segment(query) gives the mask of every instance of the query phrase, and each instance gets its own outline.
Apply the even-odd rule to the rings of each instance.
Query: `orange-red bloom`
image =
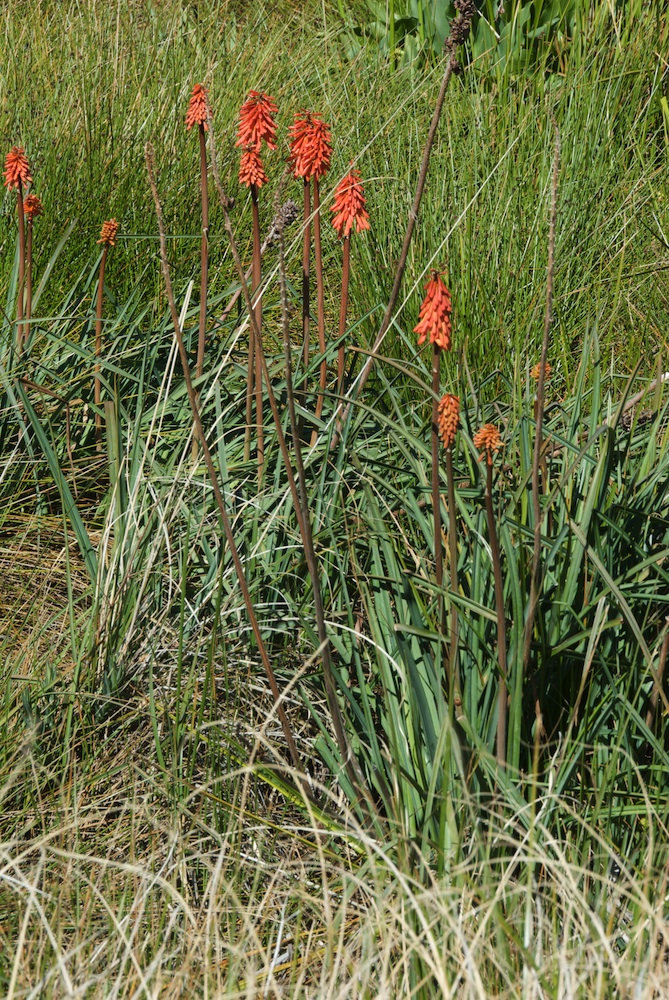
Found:
[[[240,109],[236,145],[251,150],[260,151],[262,141],[265,141],[270,149],[276,149],[276,125],[274,118],[278,109],[274,100],[268,95],[255,91],[251,91],[247,100]]]
[[[422,345],[429,333],[430,343],[436,344],[440,349],[449,350],[451,346],[451,320],[452,304],[450,292],[436,269],[425,287],[426,294],[419,313],[419,322],[413,331],[419,334],[418,345]]]
[[[253,185],[259,189],[268,179],[263,167],[259,153],[255,149],[251,148],[244,151],[242,154],[239,173],[239,183],[248,187]]]
[[[330,209],[336,214],[332,221],[340,239],[349,235],[355,222],[357,232],[370,229],[369,216],[365,208],[365,200],[359,170],[351,169],[349,173],[342,179],[335,189],[333,204]]]
[[[189,131],[195,125],[203,125],[205,131],[208,130],[207,120],[208,112],[208,99],[207,92],[202,84],[196,84],[193,89],[190,99],[185,121],[186,127]]]
[[[112,218],[104,222],[102,226],[100,239],[96,242],[115,247],[118,228],[118,224],[116,220]]]
[[[34,194],[29,194],[24,200],[23,206],[25,215],[29,221],[40,215],[43,214],[43,206],[40,198]]]
[[[330,127],[324,122],[319,114],[303,111],[295,115],[294,122],[289,131],[291,143],[290,164],[295,177],[301,177],[307,180],[324,176],[330,166],[332,152]]]
[[[540,375],[541,366],[541,362],[536,363],[531,370],[531,377],[536,380],[538,380]],[[546,381],[550,378],[552,371],[552,366],[546,361],[544,369],[544,377]]]
[[[4,184],[9,189],[18,188],[20,184],[24,186],[28,185],[32,180],[29,164],[23,148],[17,146],[13,146],[5,158],[4,175]]]
[[[438,405],[438,429],[444,448],[448,449],[452,446],[460,421],[460,404],[459,397],[453,394],[446,393],[442,397]]]
[[[475,447],[486,455],[488,464],[492,464],[492,454],[503,446],[498,428],[492,424],[486,424],[473,436],[473,442]],[[479,457],[483,458],[483,454]]]

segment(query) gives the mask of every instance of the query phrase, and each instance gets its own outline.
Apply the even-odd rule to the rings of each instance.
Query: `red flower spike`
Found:
[[[334,192],[334,200],[330,210],[336,213],[332,221],[340,239],[349,235],[355,222],[357,232],[370,229],[369,216],[365,208],[365,200],[359,170],[353,168],[340,182]]]
[[[23,203],[25,217],[31,220],[38,216],[43,214],[43,206],[40,198],[33,194],[28,194]]]
[[[301,177],[307,180],[324,176],[330,166],[332,152],[330,127],[324,122],[319,114],[306,111],[295,114],[294,122],[289,131],[291,143],[290,164],[295,177]]]
[[[449,350],[451,346],[451,321],[452,303],[449,291],[438,271],[433,271],[430,279],[425,287],[426,293],[419,315],[419,322],[413,331],[419,334],[418,346],[422,345],[429,333],[430,343],[436,344],[440,349]]]
[[[260,156],[256,149],[252,148],[244,151],[242,154],[239,173],[239,183],[248,187],[253,185],[258,189],[269,180],[264,170]]]
[[[96,242],[111,246],[116,246],[116,240],[118,228],[118,223],[114,218],[104,221],[102,226],[100,239]]]
[[[20,182],[24,187],[32,181],[29,164],[23,148],[17,146],[13,146],[5,158],[4,175],[4,184],[9,189],[18,188]]]
[[[438,405],[438,429],[444,448],[448,449],[452,446],[460,421],[460,404],[459,397],[453,394],[446,393],[442,397]]]
[[[498,428],[492,424],[486,424],[473,436],[473,442],[476,449],[482,452],[480,459],[483,460],[484,453],[488,464],[492,464],[493,453],[503,447],[500,434]]]
[[[269,149],[276,149],[276,125],[274,118],[278,109],[274,100],[268,95],[255,91],[251,91],[247,100],[242,106],[239,113],[239,122],[236,145],[260,153],[261,143],[265,141]]]
[[[190,99],[185,121],[187,130],[189,130],[194,126],[203,125],[205,131],[208,130],[207,120],[208,114],[208,97],[207,92],[202,84],[196,84],[193,89]]]

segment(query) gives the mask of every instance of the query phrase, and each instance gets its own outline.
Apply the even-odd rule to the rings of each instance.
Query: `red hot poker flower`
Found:
[[[268,179],[264,170],[260,156],[256,149],[252,148],[244,151],[242,154],[239,173],[239,183],[248,187],[255,186],[258,190]]]
[[[289,131],[291,142],[290,164],[295,177],[301,177],[308,181],[311,177],[320,178],[329,170],[332,152],[330,127],[324,122],[319,114],[303,111],[295,115],[294,122]]]
[[[348,236],[355,222],[357,232],[370,229],[368,213],[365,208],[365,200],[359,170],[353,169],[342,179],[335,190],[333,204],[330,209],[336,214],[332,221],[339,238]]]
[[[23,148],[17,146],[13,146],[5,158],[4,175],[4,184],[9,189],[18,188],[20,183],[24,186],[28,185],[32,180],[29,164]]]
[[[451,317],[452,307],[451,296],[438,271],[433,271],[430,279],[425,287],[426,293],[419,315],[419,322],[414,330],[419,336],[418,345],[422,345],[429,333],[430,343],[436,344],[440,349],[449,350],[451,346]]]
[[[43,206],[40,198],[33,194],[29,194],[25,199],[23,205],[25,214],[29,221],[38,216],[43,214]]]
[[[185,121],[187,130],[189,130],[195,125],[197,126],[202,125],[207,132],[208,128],[207,122],[208,108],[208,97],[207,92],[202,84],[196,84],[193,89],[190,99]]]
[[[444,448],[448,449],[452,446],[460,421],[459,413],[460,409],[460,404],[459,397],[453,394],[446,393],[442,397],[438,405],[438,429]]]
[[[492,464],[492,454],[503,446],[498,428],[492,424],[485,424],[473,437],[474,446],[485,454],[487,459],[487,464]],[[482,453],[481,459],[484,457]]]
[[[118,223],[114,218],[104,221],[101,231],[100,239],[96,242],[111,246],[116,246],[116,239],[118,228]]]
[[[260,151],[262,141],[265,141],[270,149],[276,149],[276,125],[274,118],[278,109],[274,100],[268,95],[255,91],[250,91],[248,99],[242,106],[239,113],[239,122],[236,145],[248,149]]]

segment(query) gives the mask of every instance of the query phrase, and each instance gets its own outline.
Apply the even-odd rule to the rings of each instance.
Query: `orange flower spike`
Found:
[[[492,454],[503,446],[498,428],[492,424],[485,424],[473,437],[474,446],[481,452],[486,454],[487,464],[492,464]],[[479,458],[483,459],[483,453]]]
[[[186,116],[185,123],[188,131],[194,126],[203,126],[206,132],[208,129],[207,121],[208,113],[208,97],[207,92],[202,84],[196,84],[192,91]]]
[[[441,350],[450,350],[452,330],[451,323],[452,304],[450,292],[438,272],[434,270],[430,279],[425,287],[426,294],[419,313],[419,322],[413,331],[419,334],[418,345],[423,344],[428,334],[431,343],[436,344]]]
[[[306,111],[296,114],[289,132],[291,143],[290,163],[294,176],[308,180],[313,177],[320,179],[329,170],[332,152],[330,127],[323,121],[320,115]]]
[[[25,215],[29,221],[43,214],[43,207],[41,199],[37,196],[33,194],[29,194],[25,199],[23,205]]]
[[[274,100],[268,95],[255,91],[251,91],[247,100],[240,109],[236,145],[251,150],[260,151],[261,143],[265,141],[269,149],[277,149],[276,132],[277,127],[274,119],[278,109]]]
[[[4,184],[9,189],[18,188],[20,184],[25,187],[32,181],[29,164],[23,148],[17,146],[13,146],[5,158],[4,175]]]
[[[336,214],[332,221],[340,239],[349,235],[355,222],[357,232],[370,229],[369,216],[365,208],[365,199],[359,170],[353,168],[340,182],[334,192],[334,200],[330,210]]]
[[[252,148],[244,151],[242,154],[239,173],[239,183],[248,187],[254,186],[258,189],[269,180],[264,170],[260,156],[256,149]]]
[[[536,380],[538,380],[540,375],[541,366],[541,362],[536,363],[531,370],[531,377]],[[550,378],[552,371],[552,366],[546,361],[544,369],[544,377],[546,381]]]
[[[438,429],[444,448],[448,449],[452,447],[460,421],[460,404],[459,397],[453,394],[445,393],[438,404]]]
[[[104,221],[101,231],[100,239],[96,242],[112,247],[116,245],[116,239],[118,228],[118,223],[114,218]]]

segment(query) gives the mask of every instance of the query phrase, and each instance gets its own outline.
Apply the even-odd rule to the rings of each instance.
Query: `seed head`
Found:
[[[118,228],[118,224],[116,220],[112,218],[104,222],[102,226],[100,239],[96,242],[112,247],[116,245],[116,239]]]
[[[246,102],[242,106],[239,113],[239,121],[236,145],[249,150],[260,152],[262,141],[265,141],[270,149],[276,149],[276,124],[274,119],[278,109],[274,100],[268,95],[255,91],[251,91]]]
[[[449,449],[453,444],[460,421],[459,415],[460,409],[460,404],[459,397],[453,394],[445,393],[438,404],[438,429],[444,448]]]
[[[258,190],[268,179],[263,167],[259,152],[254,148],[247,149],[242,153],[239,174],[239,183],[248,187],[255,186]]]
[[[24,200],[23,206],[25,215],[29,221],[30,221],[36,217],[43,214],[43,206],[40,198],[33,194],[29,194]]]
[[[531,377],[536,380],[538,380],[540,376],[541,366],[541,362],[536,363],[531,370]],[[547,380],[550,378],[552,371],[552,366],[546,361],[544,368],[544,379]]]
[[[349,173],[342,179],[335,189],[333,204],[330,209],[336,214],[332,221],[339,238],[348,236],[355,222],[357,232],[370,229],[368,213],[365,208],[365,199],[359,170],[351,169]]]
[[[187,130],[190,130],[194,125],[203,126],[206,132],[208,129],[207,121],[208,111],[208,97],[207,92],[202,84],[196,84],[192,91],[186,116],[185,122]]]
[[[5,158],[4,175],[4,184],[10,190],[14,188],[18,188],[20,183],[24,187],[32,181],[29,164],[23,148],[17,146],[13,146]]]
[[[498,428],[492,424],[486,424],[474,435],[473,442],[475,447],[481,452],[486,454],[488,464],[492,464],[492,457],[493,453],[502,447],[502,443]],[[483,459],[483,453],[479,458]]]
[[[426,294],[419,313],[419,322],[413,331],[419,334],[418,345],[422,345],[429,333],[430,343],[436,344],[441,350],[449,350],[451,346],[451,322],[452,302],[450,293],[439,272],[434,270],[425,288]]]
[[[324,122],[319,114],[303,111],[295,115],[294,122],[289,131],[291,143],[290,165],[295,177],[301,177],[307,180],[313,177],[318,178],[324,176],[330,166],[332,152],[330,127]]]

